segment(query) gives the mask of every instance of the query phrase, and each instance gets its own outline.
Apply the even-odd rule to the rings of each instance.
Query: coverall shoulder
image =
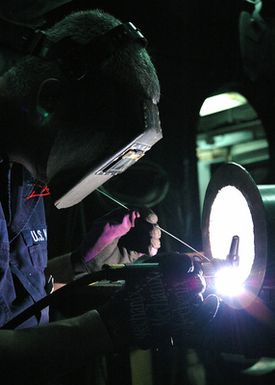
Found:
[[[44,272],[47,262],[47,231],[43,199],[40,194],[35,192],[34,186],[34,182],[27,171],[20,166],[15,164],[11,167],[8,163],[2,160],[0,166],[0,326],[1,326],[28,307],[39,300],[46,295],[46,281]],[[20,327],[27,327],[34,326],[48,322],[48,309],[43,309],[43,311],[35,316],[24,322]]]

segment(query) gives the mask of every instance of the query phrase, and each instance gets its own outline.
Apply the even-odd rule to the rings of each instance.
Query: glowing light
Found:
[[[253,221],[247,201],[241,192],[236,187],[228,185],[224,187],[218,192],[212,205],[209,220],[209,238],[211,247],[211,251],[213,258],[221,259],[225,259],[228,255],[233,235],[239,235],[239,265],[223,271],[218,272],[216,279],[217,290],[222,291],[224,295],[226,291],[230,295],[238,293],[243,286],[245,281],[250,274],[255,257],[254,228]]]
[[[238,272],[238,268],[234,267],[227,267],[229,268],[224,268],[220,270],[216,273],[215,280],[215,287],[217,294],[219,294],[223,296],[234,297],[239,295],[243,293],[245,288],[244,287],[244,283],[242,277]]]
[[[269,373],[275,370],[275,359],[271,357],[262,357],[254,364],[250,367],[244,370],[243,369],[243,373],[251,375],[264,375]]]
[[[203,104],[200,110],[200,116],[204,116],[208,115],[233,108],[247,103],[247,99],[243,96],[236,92],[227,92],[229,93],[224,93],[217,95],[212,96],[206,99]]]

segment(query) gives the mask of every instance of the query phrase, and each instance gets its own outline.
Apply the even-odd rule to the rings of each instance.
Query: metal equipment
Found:
[[[262,289],[267,269],[268,251],[268,222],[264,203],[260,191],[249,173],[241,166],[235,163],[226,163],[218,169],[209,182],[205,197],[202,218],[202,240],[204,253],[210,260],[223,259],[227,258],[229,246],[233,238],[238,236],[238,256],[236,265],[223,274],[222,281],[228,283],[227,293],[223,293],[224,299],[234,307],[241,308],[249,306],[259,294]],[[234,261],[234,255],[228,258]],[[238,291],[237,287],[242,290]],[[232,288],[234,293],[232,296]]]
[[[275,303],[274,298],[275,280],[274,257],[275,185],[267,185],[257,186],[252,177],[246,169],[237,163],[225,163],[212,176],[207,189],[204,202],[202,218],[202,237],[204,254],[212,261],[204,265],[211,268],[210,273],[205,270],[206,280],[208,279],[208,289],[217,292],[223,300],[212,328],[211,341],[214,350],[227,355],[242,356],[245,365],[249,366],[249,360],[275,356],[274,338],[275,334]],[[213,275],[213,267],[215,263],[218,268]],[[231,262],[231,266],[222,266],[221,259],[225,265]]]

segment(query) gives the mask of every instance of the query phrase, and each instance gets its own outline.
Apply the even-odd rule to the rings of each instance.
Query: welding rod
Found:
[[[158,225],[156,225],[157,228],[167,235],[176,240],[187,247],[191,250],[195,252],[199,257],[206,261],[210,262],[210,259],[205,256],[197,250],[187,243],[181,239],[172,234]],[[112,201],[116,203],[120,206],[128,210],[129,210],[129,208],[121,202],[109,194],[100,189],[97,189],[97,191]]]

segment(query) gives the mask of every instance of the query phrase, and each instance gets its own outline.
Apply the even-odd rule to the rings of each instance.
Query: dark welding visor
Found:
[[[121,96],[117,100],[123,100],[123,103],[117,105],[115,130],[103,128],[98,134],[99,138],[94,137],[93,130],[77,129],[63,132],[61,130],[51,151],[48,163],[49,177],[49,186],[57,208],[65,208],[75,205],[113,176],[120,174],[142,157],[154,144],[162,138],[162,133],[159,119],[158,106],[151,100],[138,100],[138,95]],[[73,82],[86,81],[87,74],[95,71],[104,61],[118,50],[130,44],[137,44],[144,48],[147,42],[145,38],[137,28],[130,22],[123,23],[95,38],[86,44],[81,44],[74,41],[69,37],[57,42],[50,41],[43,30],[35,29],[22,25],[14,24],[0,18],[0,41],[17,52],[37,56],[42,59],[57,62],[67,78]]]
[[[86,144],[87,148],[82,154],[82,167],[80,161],[77,162],[78,167],[74,169],[75,162],[72,160],[72,166],[65,167],[61,167],[54,178],[50,181],[49,185],[56,207],[60,209],[72,206],[83,200],[88,195],[114,176],[123,172],[139,160],[157,142],[162,138],[162,132],[160,124],[158,106],[150,100],[145,100],[140,103],[143,115],[136,115],[139,119],[139,132],[131,138],[125,134],[121,136],[125,138],[123,145],[118,137],[109,138],[113,144],[108,148],[104,148],[104,156],[100,162],[96,159],[87,159],[89,151],[89,146],[91,146],[91,155],[94,150],[95,142],[87,140]],[[115,143],[120,143],[120,147],[115,148]],[[86,147],[79,144],[79,148]],[[81,153],[76,156],[81,158]],[[137,132],[136,129],[131,132]],[[100,148],[100,141],[98,145]]]

